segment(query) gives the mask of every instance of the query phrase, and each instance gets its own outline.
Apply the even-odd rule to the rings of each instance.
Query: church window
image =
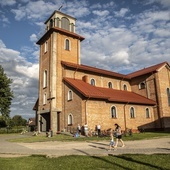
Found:
[[[45,105],[47,100],[46,93],[44,93],[43,96],[43,105]]]
[[[72,22],[71,27],[71,32],[74,32],[74,24]]]
[[[65,17],[64,16],[61,20],[61,28],[62,28],[69,31],[69,27],[70,23],[68,19]]]
[[[68,125],[72,125],[73,123],[73,115],[70,113],[68,116]]]
[[[124,84],[123,87],[124,90],[127,91],[127,85]]]
[[[117,107],[113,106],[111,108],[111,118],[117,118],[117,115],[116,108]]]
[[[145,83],[143,82],[142,81],[139,85],[139,89],[145,89]]]
[[[66,39],[65,42],[65,50],[70,50],[70,43],[69,39]]]
[[[47,70],[45,70],[43,74],[43,88],[47,87]]]
[[[168,88],[167,87],[167,92],[168,102],[168,106],[170,106],[170,89]]]
[[[109,82],[108,85],[109,88],[112,88],[112,82]]]
[[[150,113],[149,108],[146,108],[146,118],[150,118]]]
[[[93,79],[91,79],[91,85],[94,86],[95,86],[95,80]]]
[[[44,45],[44,53],[46,53],[48,49],[48,42],[46,41]]]
[[[53,19],[51,19],[50,22],[50,28],[54,27],[53,26]]]
[[[68,93],[68,100],[72,100],[73,98],[73,94],[71,90],[69,90]]]
[[[133,107],[131,107],[130,110],[130,118],[135,118],[135,112]]]

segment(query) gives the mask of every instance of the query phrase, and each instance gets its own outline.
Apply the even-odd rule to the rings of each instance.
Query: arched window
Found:
[[[73,123],[73,115],[70,113],[68,116],[68,125],[72,125]]]
[[[50,22],[50,28],[54,27],[53,26],[53,19],[51,19]]]
[[[58,18],[56,18],[56,26],[59,27],[60,26],[59,21],[60,23],[60,19]]]
[[[113,106],[111,108],[111,118],[117,118],[117,115],[116,108],[117,107]]]
[[[73,94],[71,90],[69,90],[68,93],[68,100],[72,100],[73,98]]]
[[[69,27],[70,23],[68,19],[69,18],[63,17],[61,20],[61,28],[62,28],[69,31],[70,30]]]
[[[150,118],[150,113],[149,108],[146,108],[146,118]]]
[[[127,87],[124,83],[123,88],[126,92],[127,91]]]
[[[135,114],[134,109],[132,106],[130,109],[130,118],[135,118]]]
[[[167,92],[168,104],[170,107],[170,89],[168,88],[167,87]]]
[[[46,99],[46,93],[44,93],[43,96],[43,105],[45,105],[47,100]]]
[[[108,84],[109,89],[110,88],[112,88],[112,83],[110,81]]]
[[[94,86],[95,86],[95,80],[93,79],[91,79],[91,85]]]
[[[48,42],[46,41],[44,45],[44,53],[46,53],[48,49]]]
[[[43,74],[43,88],[47,87],[47,70],[45,70]]]
[[[139,85],[139,89],[145,89],[145,83],[143,82],[142,81]]]
[[[74,24],[72,22],[71,27],[71,32],[74,32]]]
[[[70,43],[69,39],[66,39],[65,42],[65,50],[70,50]]]

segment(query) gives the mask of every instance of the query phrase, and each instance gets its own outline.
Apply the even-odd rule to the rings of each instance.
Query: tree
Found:
[[[0,64],[0,114],[6,119],[8,119],[10,114],[10,107],[12,99],[14,96],[13,97],[13,92],[11,90],[10,86],[12,82],[13,81],[9,78],[7,76],[4,72],[4,70]]]
[[[12,118],[12,122],[13,122],[15,126],[25,126],[27,122],[27,120],[23,119],[20,115],[16,115]]]

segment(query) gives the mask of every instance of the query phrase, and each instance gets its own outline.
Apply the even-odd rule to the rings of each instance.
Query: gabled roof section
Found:
[[[143,75],[151,73],[154,73],[158,71],[167,64],[169,65],[168,62],[163,62],[161,63],[160,63],[156,65],[151,66],[137,71],[126,75],[128,76],[126,77],[133,78]]]
[[[154,105],[157,103],[154,101],[137,94],[133,92],[118,90],[113,89],[109,88],[104,88],[93,86],[89,84],[84,82],[84,81],[77,79],[68,78],[64,78],[64,81],[68,83],[71,86],[85,97],[87,98],[100,99],[101,99],[113,102],[122,103],[140,104],[143,105]]]
[[[46,37],[47,37],[53,32],[58,32],[68,36],[70,36],[74,38],[79,39],[81,41],[83,41],[85,38],[77,34],[66,30],[61,28],[55,27],[51,28],[50,29],[50,30],[45,33],[38,41],[36,44],[41,45],[43,42],[44,44],[45,39],[46,41]]]
[[[68,62],[62,61],[61,60],[61,64],[67,67],[75,69],[78,71],[78,70],[91,72],[91,73],[95,74],[93,73],[101,74],[106,76],[115,77],[122,79],[129,80],[129,78],[126,78],[128,77],[122,74],[106,70],[101,69],[94,67],[89,66],[81,64],[76,64]]]

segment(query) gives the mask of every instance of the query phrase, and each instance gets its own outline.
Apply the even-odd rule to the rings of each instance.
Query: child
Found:
[[[109,150],[107,151],[111,151],[112,147],[113,149],[115,144],[114,142],[114,139],[113,134],[114,133],[110,132],[110,139]]]

